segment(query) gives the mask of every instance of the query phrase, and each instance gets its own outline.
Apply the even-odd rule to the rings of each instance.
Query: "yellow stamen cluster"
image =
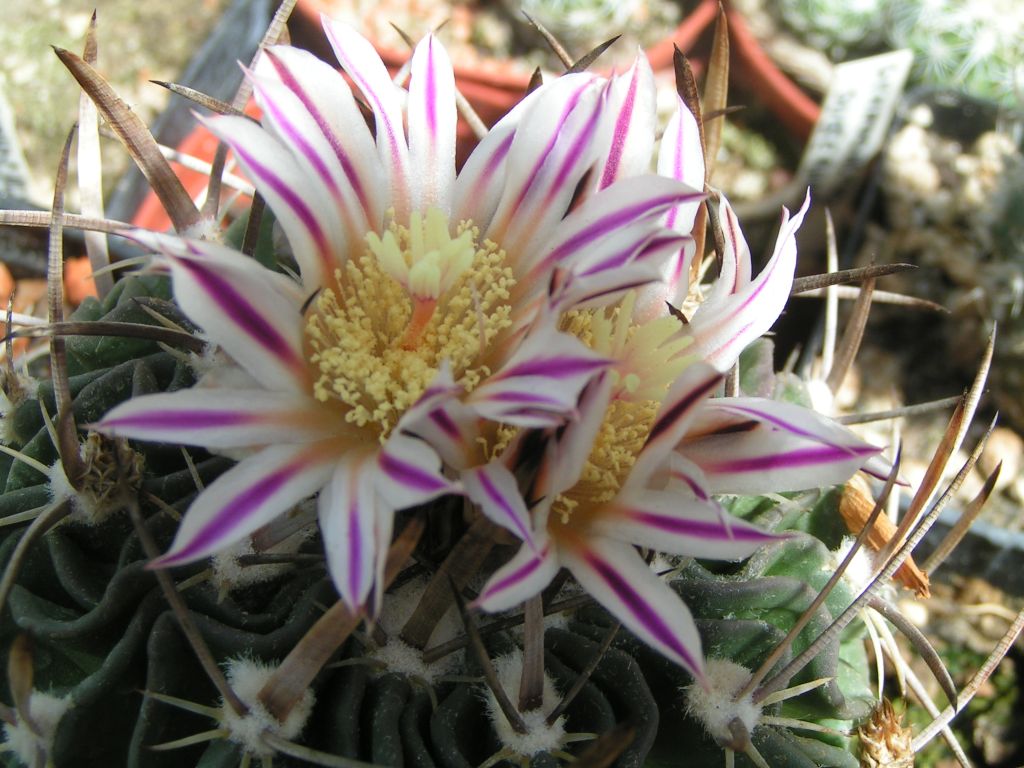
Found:
[[[657,412],[658,401],[632,401],[619,399],[611,402],[600,427],[580,478],[576,485],[557,499],[553,505],[553,511],[559,516],[560,522],[567,523],[573,510],[593,509],[613,499],[621,488],[646,440]]]
[[[684,354],[692,339],[681,330],[679,321],[673,317],[660,317],[639,325],[632,320],[635,295],[630,294],[608,314],[602,311],[575,311],[565,314],[562,325],[566,331],[575,335],[595,351],[616,361],[612,374],[615,378],[613,395],[579,480],[574,487],[560,496],[553,504],[553,521],[566,524],[573,513],[586,515],[585,510],[594,509],[614,498],[620,490],[646,441],[661,402],[671,385],[694,358]]]
[[[448,360],[455,380],[469,392],[491,373],[479,360],[490,342],[511,323],[510,289],[515,283],[504,252],[491,242],[477,243],[478,231],[468,222],[462,223],[453,238],[439,224],[440,211],[430,210],[424,217],[414,213],[408,227],[392,223],[382,236],[368,234],[366,251],[335,272],[336,287],[323,289],[311,304],[305,330],[307,354],[313,372],[313,395],[322,402],[337,401],[345,407],[344,419],[360,427],[370,426],[383,441],[402,415],[417,400],[434,378],[443,360]]]

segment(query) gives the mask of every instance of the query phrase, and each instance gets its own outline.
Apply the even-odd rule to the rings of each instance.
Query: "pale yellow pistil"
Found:
[[[368,233],[364,253],[349,259],[335,274],[336,288],[325,288],[311,304],[305,329],[306,348],[313,375],[313,394],[319,401],[340,403],[346,422],[372,429],[383,441],[403,414],[420,397],[435,376],[443,360],[448,360],[455,380],[469,392],[492,372],[480,360],[489,343],[511,323],[510,287],[515,284],[503,250],[490,241],[477,242],[478,232],[469,221],[461,223],[452,237],[444,214],[433,208],[422,215],[414,212],[407,227],[393,222],[383,234]]]
[[[579,481],[555,500],[550,520],[554,527],[569,525],[585,525],[590,513],[612,499],[618,494],[646,441],[661,403],[673,383],[694,358],[685,352],[692,340],[680,331],[679,320],[664,316],[639,325],[631,319],[636,295],[630,294],[612,311],[576,311],[567,313],[562,324],[566,331],[574,334],[595,351],[616,361],[612,374],[615,379],[613,396],[597,434]]]

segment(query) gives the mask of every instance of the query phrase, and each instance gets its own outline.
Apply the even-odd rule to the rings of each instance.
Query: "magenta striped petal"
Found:
[[[893,468],[893,462],[886,457],[879,454],[868,459],[860,469],[863,473],[882,481],[887,481],[892,472]],[[898,474],[895,484],[904,487],[909,487],[910,483]]]
[[[243,266],[205,259],[197,248],[195,257],[170,259],[175,295],[185,314],[204,329],[210,339],[219,345],[257,380],[272,389],[305,391],[307,376],[306,362],[302,350],[302,319],[299,307],[286,299],[276,288],[270,272],[249,259]]]
[[[478,417],[473,410],[457,400],[451,400],[436,408],[408,429],[408,433],[421,439],[432,447],[445,465],[457,470],[462,469],[476,462],[479,447],[476,443]]]
[[[462,472],[461,476],[467,497],[475,503],[486,517],[496,524],[506,529],[525,542],[529,548],[536,549],[535,542],[529,515],[515,476],[497,459],[485,465]]]
[[[665,450],[664,446],[674,447],[685,433],[692,421],[696,408],[707,400],[722,379],[722,375],[707,365],[698,361],[689,366],[673,384],[661,405],[647,438],[644,450]]]
[[[625,484],[625,488],[638,488],[647,486],[654,477],[663,475],[668,469],[668,462],[672,451],[684,436],[722,379],[722,375],[703,362],[695,362],[687,368],[671,387],[661,405],[644,446],[635,463]]]
[[[393,84],[386,68],[370,42],[350,27],[322,15],[323,25],[329,41],[341,65],[363,95],[374,114],[377,149],[391,190],[387,198],[394,208],[397,221],[406,221],[410,211],[411,189],[409,149],[403,127],[403,119],[398,87]]]
[[[704,153],[696,120],[681,98],[677,96],[677,105],[663,135],[657,162],[657,174],[683,182],[695,190],[704,190],[705,172]],[[690,234],[700,202],[688,201],[671,210],[666,219],[666,225],[683,234]]]
[[[666,313],[664,275],[680,257],[689,260],[695,250],[692,238],[661,230],[644,243],[630,261],[622,267],[613,268],[614,260],[589,269],[586,275],[570,276],[558,290],[552,292],[552,307],[561,311],[570,308],[593,308],[610,305],[630,291],[637,291],[633,315],[637,322],[642,323]],[[557,280],[551,280],[552,284],[557,286]]]
[[[704,416],[712,420],[716,411],[730,412],[746,418],[751,418],[796,436],[837,448],[848,446],[860,446],[864,444],[854,433],[815,411],[791,403],[779,402],[760,398],[736,397],[734,398],[723,398],[712,403]]]
[[[551,543],[545,539],[538,542],[536,551],[524,544],[513,558],[490,577],[472,606],[489,612],[502,611],[517,605],[537,594],[547,586],[558,571],[560,566]]]
[[[584,589],[606,608],[640,639],[685,669],[700,682],[704,683],[703,658],[700,638],[689,610],[676,594],[654,574],[635,550],[627,544],[600,538],[590,540],[587,550],[563,551],[559,555]]]
[[[577,183],[595,158],[597,147],[594,140],[602,121],[600,106],[603,92],[592,75],[580,73],[561,77],[549,85],[522,118],[509,151],[502,196],[485,236],[501,244],[514,260],[530,255],[529,242],[536,238],[541,245],[547,241],[552,229],[565,214]]]
[[[207,487],[193,502],[181,523],[170,551],[151,563],[151,567],[167,567],[191,562],[210,555],[243,539],[300,501],[316,492],[327,482],[337,458],[325,446],[313,445],[279,445],[267,447],[242,461]]]
[[[628,293],[660,281],[660,271],[653,265],[638,263],[632,263],[617,269],[604,271],[588,277],[579,277],[569,276],[550,299],[550,307],[552,311],[560,312],[570,309],[590,309],[610,306],[618,302]]]
[[[517,263],[526,266],[533,255],[545,247],[559,227],[570,206],[578,187],[603,149],[605,133],[610,121],[606,109],[607,90],[603,90],[596,100],[582,100],[566,122],[557,143],[534,180],[528,195],[520,201],[510,219],[501,242]]]
[[[371,456],[347,456],[337,467],[318,498],[319,525],[323,536],[329,572],[341,597],[350,608],[357,609],[363,606],[374,582],[378,544],[377,520],[381,515],[393,515],[393,510],[382,508],[375,492],[376,470]]]
[[[547,426],[558,424],[574,412],[579,393],[593,375],[608,367],[609,361],[593,353],[575,337],[541,326],[527,337],[502,369],[472,392],[467,401],[480,415],[497,421],[526,426]]]
[[[576,418],[569,422],[559,434],[556,441],[550,443],[542,464],[534,492],[536,496],[551,499],[576,485],[582,474],[596,437],[604,420],[615,387],[614,378],[607,373],[599,373],[583,390],[579,399]]]
[[[668,305],[676,307],[681,303],[680,292],[684,299],[689,287],[689,273],[696,248],[696,243],[691,236],[681,236],[671,237],[660,235],[652,240],[638,257],[637,261],[648,261],[659,266],[659,281],[648,284],[639,290],[634,307],[633,317],[636,322],[643,323],[665,315]]]
[[[730,560],[735,561],[748,557],[763,545],[776,541],[779,537],[761,530],[740,519],[729,516],[713,501],[682,497],[675,491],[639,491],[622,494],[601,514],[599,528],[602,534],[609,537],[665,552],[708,559]]]
[[[828,446],[810,446],[804,448],[768,455],[746,457],[723,461],[705,463],[704,468],[706,474],[764,472],[778,468],[804,468],[849,461],[851,456],[855,458],[866,457],[877,452],[876,448],[869,446],[852,450]]]
[[[332,274],[340,254],[344,254],[345,240],[337,213],[337,206],[330,192],[310,168],[308,162],[303,164],[274,136],[244,117],[224,116],[203,120],[208,129],[231,147],[237,159],[271,208],[285,233],[298,262],[305,287],[310,291],[322,286],[324,275]]]
[[[674,181],[656,176],[645,175],[622,180],[585,201],[560,224],[554,240],[540,253],[538,258],[529,262],[533,276],[542,275],[557,266],[564,266],[579,274],[611,266],[616,258],[628,260],[634,256],[639,247],[656,235],[666,234],[656,221],[673,206],[686,199],[701,200],[703,195]]]
[[[706,360],[722,371],[728,370],[746,346],[769,330],[784,308],[788,299],[796,263],[796,233],[810,204],[809,193],[800,209],[792,219],[784,208],[780,231],[772,258],[756,279],[735,293],[712,304],[701,306],[691,320],[689,327]],[[742,275],[733,276],[734,283],[739,281]]]
[[[395,430],[401,432],[416,431],[416,427],[434,411],[455,400],[462,393],[462,387],[454,381],[449,360],[442,360],[437,373],[431,382],[417,400],[402,416]]]
[[[399,510],[425,503],[446,494],[460,492],[460,487],[443,476],[440,471],[440,459],[434,449],[421,439],[395,431],[390,436],[380,450],[377,461],[380,471],[377,491],[392,508]]]
[[[383,203],[379,179],[382,173],[373,148],[373,140],[344,79],[331,67],[307,52],[287,47],[275,47],[266,51],[251,79],[267,125],[305,168],[309,175],[323,185],[343,223],[343,236],[347,242],[358,242],[369,228],[379,226]],[[320,83],[314,87],[312,79]]]
[[[655,140],[656,110],[656,91],[653,73],[645,56],[639,55],[627,73],[612,78],[608,107],[614,118],[610,149],[607,156],[596,169],[597,189],[605,189],[619,179],[642,174],[648,170]]]
[[[321,439],[336,431],[338,425],[311,400],[286,393],[251,390],[194,388],[186,390],[136,397],[117,406],[89,428],[113,435],[144,440],[223,448],[241,447],[277,443],[300,443]]]
[[[679,181],[696,190],[705,190],[705,166],[699,128],[693,115],[681,98],[677,96],[677,106],[662,138],[657,161],[657,174]],[[683,250],[667,263],[663,273],[665,284],[660,291],[650,286],[637,303],[637,318],[648,319],[664,314],[666,301],[674,307],[680,306],[688,295],[690,270],[693,254],[693,250]],[[692,232],[701,200],[687,200],[672,208],[666,215],[664,222],[667,227],[685,235]]]
[[[434,449],[438,457],[449,467],[460,469],[470,464],[475,456],[476,416],[458,400],[463,388],[453,380],[450,364],[447,360],[443,360],[437,374],[417,401],[403,414],[395,428],[396,432],[416,437]]]
[[[454,186],[452,219],[456,221],[468,220],[474,222],[482,232],[488,232],[496,209],[504,191],[508,167],[507,162],[519,123],[535,102],[546,90],[542,87],[528,95],[494,125],[475,147],[458,175]]]
[[[342,192],[350,191],[362,209],[367,222],[377,225],[383,220],[384,191],[379,181],[383,171],[374,151],[374,140],[345,80],[333,67],[307,51],[288,46],[275,46],[265,50],[257,65],[256,73],[278,80],[291,91],[314,122],[317,131],[328,145],[343,175]]]
[[[761,426],[746,432],[708,436],[681,444],[676,450],[704,471],[710,491],[718,493],[760,493],[793,491],[832,485],[843,482],[880,451],[877,447],[862,443],[834,447]]]
[[[740,227],[738,219],[727,199],[722,195],[719,211],[719,218],[725,245],[720,273],[704,300],[702,308],[706,307],[710,312],[729,296],[737,293],[749,284],[751,279],[751,254]]]
[[[720,507],[709,495],[707,478],[698,466],[677,452],[673,452],[670,456],[664,470],[668,481],[666,487],[674,492],[684,493],[704,502],[713,504]]]
[[[447,214],[451,211],[453,185],[455,177],[456,112],[454,76],[449,56],[433,35],[428,35],[417,45],[412,60],[408,105],[408,124],[410,165],[416,170],[412,180],[413,203],[416,210],[423,211],[435,206]]]

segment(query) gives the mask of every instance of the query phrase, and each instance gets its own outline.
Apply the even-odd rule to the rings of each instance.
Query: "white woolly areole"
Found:
[[[223,243],[223,234],[221,224],[213,217],[201,217],[198,221],[188,227],[182,234],[187,238],[209,241],[219,243]]]
[[[420,602],[427,584],[426,578],[415,578],[388,593],[377,623],[389,639],[384,645],[370,653],[372,657],[387,666],[383,671],[421,679],[433,684],[441,676],[454,673],[460,666],[458,653],[449,654],[429,664],[423,661],[421,651],[408,645],[399,638],[401,630]],[[442,617],[429,638],[428,647],[446,642],[458,636],[461,626],[454,607],[450,607]]]
[[[48,693],[32,691],[29,701],[29,711],[31,718],[40,732],[38,736],[25,723],[20,721],[14,725],[4,723],[3,729],[6,743],[24,765],[34,765],[38,751],[42,750],[43,754],[50,755],[56,730],[60,720],[73,703],[70,696],[58,697]]]
[[[486,696],[487,711],[496,733],[503,746],[524,757],[529,757],[542,752],[551,752],[561,747],[565,737],[565,719],[562,715],[551,726],[546,723],[547,714],[555,708],[560,700],[560,696],[549,676],[545,672],[543,686],[543,697],[541,707],[521,714],[527,729],[525,734],[517,733],[511,726],[498,704],[493,692],[488,690]],[[513,703],[518,701],[522,669],[522,652],[518,650],[498,658],[493,661],[499,682]]]
[[[262,734],[270,733],[290,741],[301,733],[313,709],[315,697],[311,689],[307,689],[283,723],[275,719],[265,708],[258,698],[259,693],[277,667],[252,659],[240,658],[228,661],[226,675],[230,686],[249,710],[247,714],[240,716],[226,703],[221,704],[221,722],[228,731],[230,740],[240,745],[245,752],[260,756],[270,756],[274,752],[263,743]]]
[[[49,492],[54,502],[69,501],[75,520],[80,523],[89,526],[95,526],[107,519],[111,510],[99,507],[90,499],[88,495],[79,493],[69,482],[62,464],[59,460],[50,467],[48,486]]]
[[[286,564],[243,565],[238,561],[242,557],[255,553],[251,536],[240,541],[215,553],[211,558],[212,573],[211,581],[221,594],[226,593],[232,590],[258,583],[267,582],[292,569],[294,565]],[[312,526],[306,526],[268,549],[264,550],[259,554],[294,554],[313,534],[316,529]]]
[[[459,655],[455,652],[430,663],[423,662],[422,651],[407,644],[396,636],[389,638],[385,644],[372,652],[370,656],[384,665],[378,674],[391,673],[419,679],[431,684],[437,683],[440,677],[457,672],[459,665]]]
[[[865,546],[857,551],[844,573],[842,579],[850,588],[854,594],[859,594],[870,584],[876,567],[875,553]],[[839,545],[822,569],[832,574],[845,559],[857,538],[853,536],[848,536],[843,538]],[[890,583],[882,586],[879,594],[887,599],[895,598],[895,592]]]
[[[406,623],[420,603],[427,585],[427,578],[418,577],[411,579],[388,593],[377,622],[381,629],[389,636],[399,634]],[[454,607],[450,607],[441,618],[429,639],[429,645],[435,645],[453,639],[461,633],[461,622]]]
[[[753,703],[753,692],[736,701],[735,696],[751,678],[750,670],[727,659],[707,658],[706,663],[706,678],[710,685],[710,690],[705,690],[697,681],[683,689],[688,714],[699,720],[709,735],[722,745],[733,740],[729,725],[737,717],[746,728],[747,733],[752,733],[762,714],[761,707]]]

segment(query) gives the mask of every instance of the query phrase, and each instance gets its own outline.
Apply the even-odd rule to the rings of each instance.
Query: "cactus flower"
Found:
[[[269,47],[249,76],[264,117],[262,125],[234,115],[209,119],[207,126],[227,143],[276,216],[299,271],[295,280],[214,242],[143,232],[131,236],[157,253],[171,275],[178,304],[232,363],[229,372],[215,368],[190,390],[134,398],[112,410],[94,427],[102,432],[144,440],[197,445],[243,458],[201,493],[186,513],[171,549],[153,565],[169,566],[204,558],[244,538],[309,495],[318,494],[319,520],[331,575],[343,599],[353,607],[365,606],[382,571],[395,511],[453,493],[467,493],[501,524],[529,533],[489,491],[512,483],[512,476],[479,465],[502,443],[501,430],[558,427],[575,416],[580,391],[610,362],[561,327],[549,296],[550,284],[561,284],[560,309],[610,303],[631,289],[658,279],[666,261],[684,249],[689,237],[664,227],[664,218],[684,205],[694,209],[702,195],[676,179],[634,173],[626,134],[637,127],[608,105],[624,101],[638,70],[610,81],[584,73],[564,76],[536,90],[489,132],[457,175],[455,165],[456,108],[452,66],[441,44],[430,35],[414,49],[407,91],[395,85],[369,43],[352,30],[325,19],[336,55],[374,116],[371,131],[344,76],[303,50]],[[461,408],[458,424],[445,418],[445,404]]]
[[[483,610],[498,611],[518,604],[545,588],[562,566],[570,570],[577,582],[634,634],[690,672],[706,688],[700,638],[689,611],[678,595],[650,569],[636,548],[707,559],[741,560],[778,537],[726,513],[711,494],[725,492],[764,493],[802,489],[842,482],[868,462],[879,450],[823,417],[799,406],[748,397],[710,398],[723,377],[711,364],[693,357],[694,342],[674,316],[638,322],[632,293],[614,310],[571,312],[566,324],[613,363],[585,388],[579,406],[580,416],[549,443],[529,498],[538,500],[529,514],[531,530],[519,552],[490,578],[476,602]],[[773,301],[754,295],[752,303]]]

